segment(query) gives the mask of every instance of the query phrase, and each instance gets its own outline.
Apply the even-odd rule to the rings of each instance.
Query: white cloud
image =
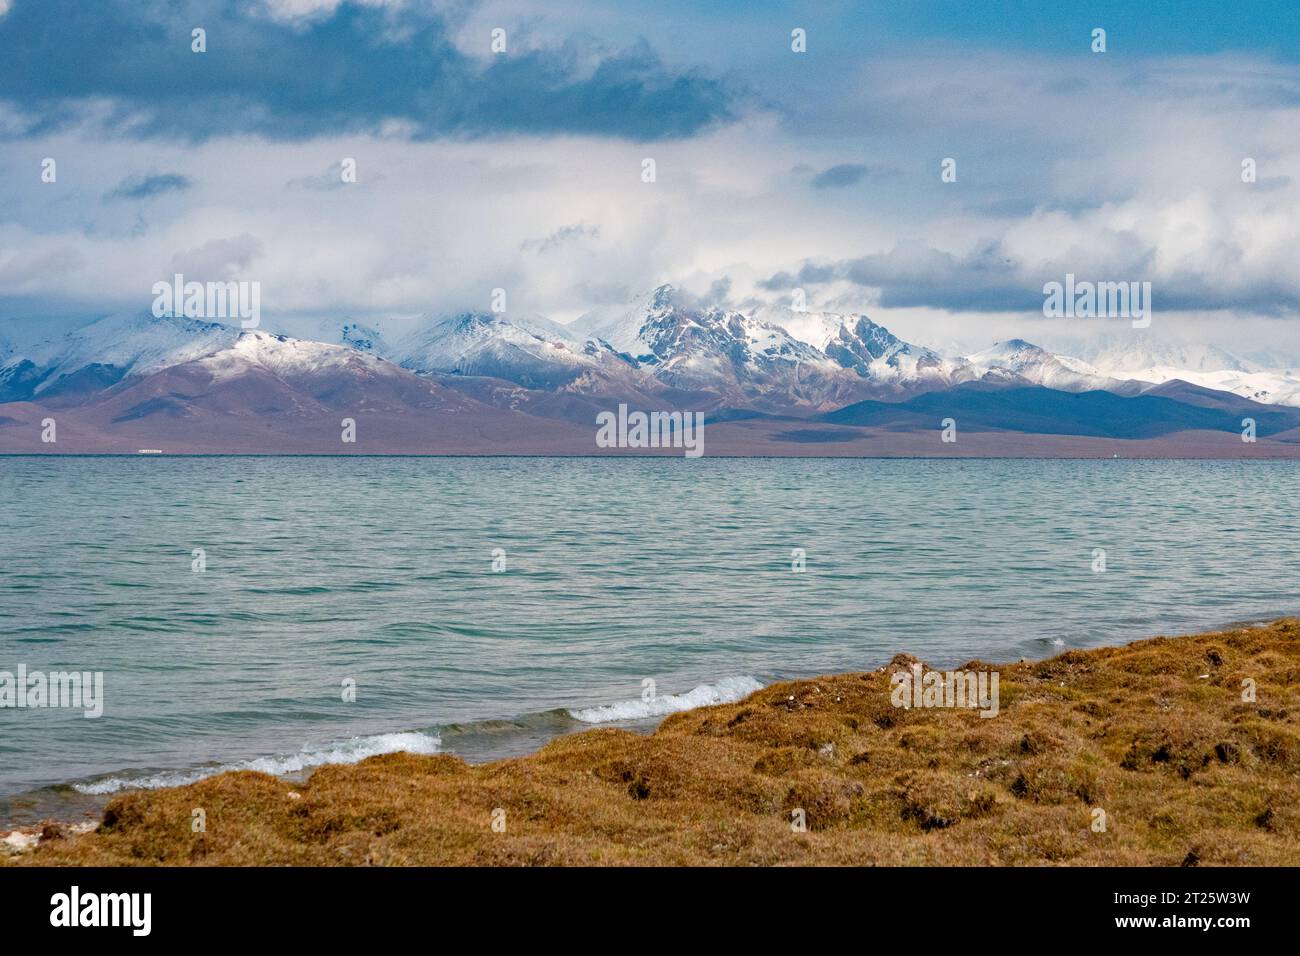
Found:
[[[274,19],[285,21],[329,16],[347,0],[262,0],[263,7]],[[400,6],[405,4],[408,0],[349,0],[360,5],[373,7],[388,6]],[[0,0],[1,4],[9,0]]]

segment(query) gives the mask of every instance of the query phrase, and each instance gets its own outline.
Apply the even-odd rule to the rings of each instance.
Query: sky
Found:
[[[265,324],[303,333],[352,318],[395,332],[429,314],[489,308],[494,289],[505,289],[509,311],[567,321],[669,282],[716,304],[745,309],[788,302],[802,288],[810,307],[868,314],[910,340],[958,353],[1016,336],[1078,354],[1123,330],[1124,322],[1043,317],[1043,283],[1065,279],[1152,282],[1153,336],[1206,343],[1300,365],[1300,8],[1293,2],[1070,3],[897,0],[792,3],[662,0],[651,5],[580,0],[0,0],[0,322],[57,323],[151,307],[153,283],[170,278],[259,281]],[[205,30],[206,52],[192,50],[194,28]],[[1105,29],[1106,52],[1093,52],[1095,29]],[[805,52],[791,49],[794,29],[806,33]],[[955,182],[940,176],[946,159],[955,160]],[[353,159],[355,183],[339,173]]]

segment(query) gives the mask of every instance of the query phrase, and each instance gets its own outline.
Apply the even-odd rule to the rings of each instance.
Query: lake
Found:
[[[290,774],[391,750],[450,751],[476,761],[527,752],[555,735],[606,722],[643,729],[666,712],[740,696],[775,679],[875,668],[904,650],[942,667],[977,658],[995,662],[1297,613],[1297,462],[1229,461],[164,457],[0,457],[0,671],[103,673],[103,715],[89,720],[72,707],[0,708],[0,824],[92,808],[123,788],[181,783],[224,768],[244,766]]]

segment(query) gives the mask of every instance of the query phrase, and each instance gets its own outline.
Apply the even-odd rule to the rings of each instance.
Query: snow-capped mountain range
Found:
[[[434,379],[481,400],[518,407],[521,396],[583,396],[687,394],[704,406],[804,415],[830,411],[864,399],[896,400],[974,382],[996,385],[1034,385],[1067,392],[1107,391],[1130,397],[1177,380],[1267,403],[1300,406],[1300,369],[1267,369],[1217,349],[1113,342],[1094,351],[1090,361],[1055,353],[1016,338],[966,356],[951,357],[902,340],[866,316],[768,307],[748,313],[699,303],[665,284],[619,306],[590,313],[565,326],[542,317],[472,312],[427,316],[392,341],[377,329],[348,321],[318,342],[173,316],[108,316],[54,337],[0,322],[0,401],[68,405],[171,368],[185,366],[224,381],[253,374],[286,377],[305,374],[372,380],[402,373]]]
[[[1100,343],[1088,357],[1093,367],[1109,376],[1156,384],[1179,380],[1217,390],[1230,392],[1262,403],[1300,406],[1300,368],[1281,365],[1268,366],[1208,345],[1177,343],[1156,348],[1146,345],[1112,341]]]

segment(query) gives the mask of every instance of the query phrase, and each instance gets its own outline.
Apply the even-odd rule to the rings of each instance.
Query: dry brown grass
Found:
[[[987,720],[970,711],[893,708],[887,670],[774,684],[741,702],[673,715],[651,737],[605,728],[558,739],[533,756],[473,767],[452,756],[386,755],[351,766],[325,767],[301,785],[253,772],[227,773],[187,787],[123,795],[109,804],[97,832],[46,839],[35,850],[7,861],[22,865],[787,864],[1300,865],[1300,621],[1286,618],[1271,625],[1063,654],[1047,661],[1001,666],[1001,715]],[[1242,702],[1242,679],[1257,681],[1257,703]],[[206,811],[206,833],[191,832],[193,808]],[[805,810],[808,832],[793,832],[790,813]],[[1097,806],[1108,815],[1105,833],[1090,828]],[[505,809],[505,833],[491,828],[495,808]]]

